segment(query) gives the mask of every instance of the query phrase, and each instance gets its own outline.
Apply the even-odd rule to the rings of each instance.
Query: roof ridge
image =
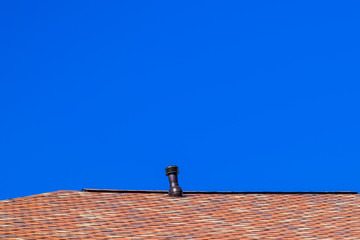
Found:
[[[354,191],[313,191],[315,192],[307,191],[302,191],[304,192],[298,191],[289,192],[273,191],[184,191],[184,194],[358,194],[358,192]],[[120,193],[156,193],[167,194],[168,192],[169,191],[157,190],[124,190],[102,189],[82,189],[82,191],[87,192],[99,192]]]

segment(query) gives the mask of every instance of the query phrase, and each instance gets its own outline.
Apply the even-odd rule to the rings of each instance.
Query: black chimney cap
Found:
[[[168,168],[167,166],[165,170],[166,172],[166,176],[168,176],[168,175],[173,173],[178,174],[179,174],[179,171],[177,166],[168,166]]]

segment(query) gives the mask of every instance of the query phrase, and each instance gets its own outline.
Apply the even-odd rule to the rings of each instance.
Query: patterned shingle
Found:
[[[328,239],[360,239],[360,201],[359,194],[208,194],[194,193],[182,198],[171,198],[163,193],[138,193],[134,192],[112,193],[69,191],[60,191],[2,201],[0,203],[0,238],[5,239],[135,239],[160,239],[164,238],[179,239]]]

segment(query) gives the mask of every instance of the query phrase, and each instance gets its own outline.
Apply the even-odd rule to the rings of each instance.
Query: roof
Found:
[[[142,239],[243,239],[360,239],[360,195],[353,192],[344,192],[323,194],[319,193],[233,193],[185,192],[186,197],[178,198],[171,198],[163,191],[117,191],[89,190],[87,191],[59,191],[7,200],[0,202],[0,235],[10,239]]]

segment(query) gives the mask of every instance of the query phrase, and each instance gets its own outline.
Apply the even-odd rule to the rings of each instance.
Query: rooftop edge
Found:
[[[253,192],[246,191],[242,192],[238,191],[184,191],[184,194],[358,194],[358,192],[354,191],[335,191],[313,192],[291,192],[271,191],[251,191]],[[168,192],[169,191],[155,190],[122,190],[102,189],[82,189],[83,192],[92,192],[123,193],[152,193],[167,194]]]

